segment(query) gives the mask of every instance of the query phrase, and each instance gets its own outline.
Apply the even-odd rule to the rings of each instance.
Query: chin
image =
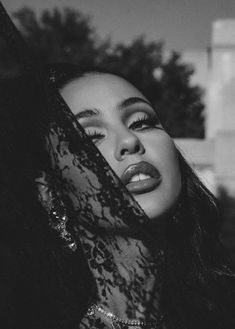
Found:
[[[149,218],[151,220],[157,221],[163,218],[164,218],[169,215],[170,211],[171,210],[167,207],[157,206],[156,208],[156,203],[154,204],[149,204],[151,205],[145,204],[141,204],[139,201],[139,203],[141,207]]]
[[[140,195],[135,195],[134,197],[146,214],[152,221],[159,221],[173,214],[180,192],[175,194],[176,195],[170,195],[166,196],[162,194],[151,192]]]

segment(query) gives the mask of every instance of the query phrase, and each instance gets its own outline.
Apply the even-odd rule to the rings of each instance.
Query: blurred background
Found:
[[[223,217],[222,230],[222,237],[235,265],[235,0],[81,0],[2,0],[3,3],[37,58],[44,63],[65,61],[87,66],[96,66],[120,73],[135,84],[151,101],[159,114],[165,128],[174,139],[178,147],[206,185],[218,198]],[[0,42],[0,71],[7,76],[12,68],[12,61],[4,44]]]

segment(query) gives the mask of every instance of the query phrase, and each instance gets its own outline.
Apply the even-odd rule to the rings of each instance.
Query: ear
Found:
[[[44,171],[40,171],[34,180],[35,184],[35,190],[39,200],[46,210],[48,210],[48,207],[50,207],[52,197],[50,188],[49,187],[49,182],[48,184],[49,179],[48,174]]]

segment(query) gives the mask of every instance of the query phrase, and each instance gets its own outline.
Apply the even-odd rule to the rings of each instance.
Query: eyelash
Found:
[[[154,128],[160,123],[158,117],[155,115],[153,115],[149,116],[145,115],[142,117],[137,118],[133,123],[132,121],[131,126],[130,124],[129,128],[134,129],[142,128],[141,130],[153,129]],[[145,125],[148,127],[143,127],[141,126]]]
[[[156,115],[148,116],[147,115],[138,118],[130,124],[128,128],[130,129],[145,130],[149,129],[153,129],[160,123],[158,118]],[[92,132],[87,131],[87,134],[90,139],[94,141],[95,139],[100,140],[106,136],[102,133],[98,131],[95,130]],[[148,127],[141,127],[145,125]],[[142,129],[139,129],[140,128]]]
[[[96,131],[91,132],[87,131],[86,133],[91,140],[97,139],[99,140],[103,138],[104,136],[105,138],[105,135],[101,133],[100,132],[95,130]]]

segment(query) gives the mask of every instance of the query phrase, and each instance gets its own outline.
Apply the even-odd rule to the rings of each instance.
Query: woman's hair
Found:
[[[56,239],[48,228],[45,215],[38,203],[32,189],[32,180],[35,175],[33,168],[49,168],[50,164],[44,149],[44,135],[47,127],[40,125],[40,113],[35,117],[36,110],[31,111],[31,106],[43,107],[39,100],[44,98],[32,85],[30,76],[7,82],[3,82],[1,88],[5,96],[1,102],[0,123],[0,150],[5,156],[1,164],[1,198],[0,209],[1,241],[3,248],[2,263],[11,263],[3,277],[9,278],[3,290],[8,299],[0,301],[1,315],[8,313],[3,318],[7,324],[4,328],[17,328],[17,324],[26,320],[25,328],[47,329],[52,328],[75,328],[87,308],[93,280],[81,253],[68,254],[61,249]],[[167,240],[165,272],[161,304],[167,316],[167,329],[231,329],[235,327],[234,304],[234,275],[229,266],[229,262],[219,238],[221,222],[216,200],[198,178],[178,150],[182,179],[182,190],[175,220],[167,218]],[[102,69],[85,69],[69,64],[53,64],[48,69],[50,80],[59,90],[71,81],[91,73],[110,73]]]
[[[177,324],[181,323],[182,328],[232,328],[235,324],[235,320],[234,309],[230,307],[235,303],[235,296],[232,290],[234,285],[235,274],[232,271],[229,265],[230,261],[226,252],[220,241],[220,235],[222,222],[218,208],[216,199],[208,189],[202,183],[179,151],[177,149],[182,179],[182,190],[176,215],[174,220],[168,217],[167,230],[167,234],[168,246],[166,258],[166,269],[164,281],[164,290],[162,302],[169,319],[171,319],[173,328],[178,328]],[[115,72],[107,72],[106,70],[95,68],[84,69],[74,65],[66,64],[56,64],[51,66],[49,70],[52,80],[58,89],[62,89],[65,85],[74,80],[90,74],[94,74],[112,73],[121,76]]]

